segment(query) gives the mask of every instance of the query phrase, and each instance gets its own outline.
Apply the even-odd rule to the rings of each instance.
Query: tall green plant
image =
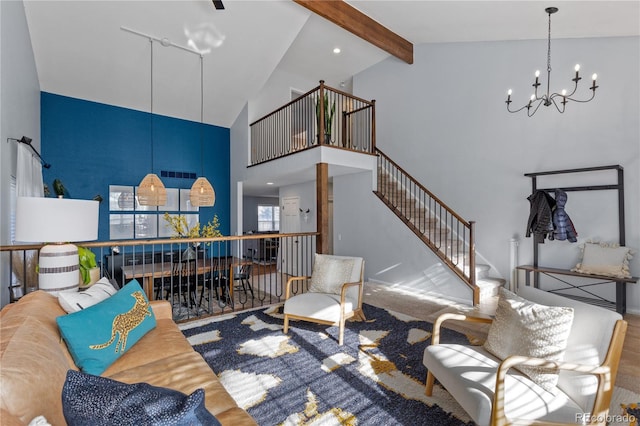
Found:
[[[323,107],[324,111],[324,130],[326,135],[330,135],[331,133],[332,124],[335,112],[335,99],[329,109],[329,101],[328,97],[325,92],[323,97],[322,106],[320,98],[317,99],[316,104],[316,113],[318,125],[318,129],[320,129],[320,108]]]

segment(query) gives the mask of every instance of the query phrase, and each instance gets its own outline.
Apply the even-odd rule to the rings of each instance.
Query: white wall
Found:
[[[291,101],[291,91],[294,90],[304,93],[319,85],[319,81],[312,81],[281,70],[275,70],[263,88],[257,96],[249,102],[250,108],[250,122],[257,120]]]
[[[505,277],[509,277],[509,241],[514,236],[519,239],[519,264],[532,262],[532,241],[523,237],[530,208],[526,198],[531,192],[530,180],[522,175],[529,172],[618,164],[625,168],[627,245],[640,250],[640,68],[640,37],[627,38],[574,39],[552,40],[552,92],[570,87],[575,62],[581,63],[584,78],[579,93],[589,96],[590,74],[597,71],[599,87],[595,100],[587,104],[569,103],[564,114],[543,106],[532,119],[523,114],[508,114],[505,109],[506,89],[513,88],[514,105],[524,104],[529,96],[534,70],[546,68],[546,40],[530,41],[431,44],[415,46],[415,63],[410,66],[389,58],[354,77],[354,94],[367,99],[376,99],[377,146],[465,218],[476,221],[478,251]],[[616,240],[616,207],[609,193],[591,192],[587,194],[570,193],[566,209],[576,225],[580,242],[590,239]],[[368,271],[379,271],[391,265],[380,259],[380,246],[363,242],[363,229],[387,229],[379,217],[365,210],[360,216],[360,226],[342,226],[342,244],[355,244],[368,261]],[[398,268],[385,272],[385,282],[408,281],[435,263],[402,239],[398,241],[386,240],[385,252],[402,259],[409,265],[419,262],[420,266]],[[546,267],[572,268],[579,256],[577,245],[562,242],[547,242],[541,249]],[[341,186],[334,182],[336,218],[347,212],[360,211],[359,197],[342,197],[343,205],[337,200]],[[628,309],[640,314],[640,289],[639,285],[628,285]],[[640,254],[630,263],[633,276],[640,276]]]
[[[399,220],[373,193],[371,172],[340,176],[333,179],[334,219],[334,252],[339,255],[360,256],[365,257],[365,280],[396,286],[415,293],[445,295],[450,299],[471,303],[472,291],[451,272],[439,262],[438,258]]]
[[[32,138],[34,146],[40,151],[40,91],[36,67],[22,1],[0,1],[0,50],[1,54],[0,67],[0,210],[0,245],[10,244],[10,230],[9,215],[11,203],[10,196],[10,186],[11,176],[15,176],[16,142],[6,142],[8,138],[20,138],[24,135]],[[8,257],[3,254],[0,260],[0,305],[4,306],[9,300],[7,285],[10,281],[8,263]]]
[[[244,181],[244,175],[248,162],[248,150],[250,135],[248,112],[249,108],[247,103],[230,129],[230,159],[231,163],[230,172],[230,182],[231,230],[232,235],[237,235],[242,234],[243,230],[242,228],[243,224],[241,218],[242,209],[241,209],[243,194],[238,192],[238,182]]]

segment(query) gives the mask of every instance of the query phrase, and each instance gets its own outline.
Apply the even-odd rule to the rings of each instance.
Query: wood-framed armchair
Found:
[[[627,324],[618,313],[612,311],[530,287],[522,287],[517,294],[534,303],[549,306],[572,307],[574,314],[562,361],[514,355],[500,359],[490,353],[482,346],[448,344],[440,342],[440,329],[444,321],[454,320],[491,323],[493,319],[454,314],[445,314],[438,318],[434,325],[431,345],[425,349],[423,364],[427,367],[426,394],[431,396],[435,378],[460,404],[474,421],[480,426],[489,425],[496,426],[520,424],[535,425],[574,425],[578,424],[605,425],[622,350]],[[558,371],[558,382],[552,392],[545,390],[527,376],[516,369],[524,365],[549,368]]]
[[[312,276],[301,276],[289,278],[286,284],[285,293],[284,316],[284,334],[288,333],[290,319],[313,322],[328,325],[339,325],[339,345],[343,345],[345,321],[349,319],[365,320],[362,305],[364,265],[364,259],[360,257],[340,256],[315,254]],[[292,283],[304,280],[311,280],[308,292],[292,295]]]

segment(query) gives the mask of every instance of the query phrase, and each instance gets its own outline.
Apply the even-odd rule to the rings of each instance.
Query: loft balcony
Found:
[[[259,119],[251,124],[250,156],[249,165],[254,166],[303,152],[319,148],[327,148],[357,153],[375,154],[375,101],[368,101],[330,87],[320,80],[320,85],[287,104]],[[306,154],[311,159],[320,160],[328,154],[318,153],[312,155]]]

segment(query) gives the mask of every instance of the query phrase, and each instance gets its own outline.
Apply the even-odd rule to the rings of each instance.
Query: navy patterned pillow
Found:
[[[69,426],[84,425],[90,426],[131,425],[183,426],[192,425],[215,426],[220,425],[219,421],[204,407],[205,394],[203,389],[198,389],[188,396],[178,391],[150,385],[146,383],[127,384],[103,377],[88,374],[72,370],[68,370],[62,393],[63,414]]]

